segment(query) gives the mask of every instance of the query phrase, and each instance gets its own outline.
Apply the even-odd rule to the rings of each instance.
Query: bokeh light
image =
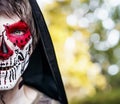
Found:
[[[53,41],[55,43],[55,47],[59,64],[61,71],[67,94],[67,95],[71,101],[70,104],[119,104],[120,102],[117,98],[120,94],[119,85],[120,87],[120,80],[119,82],[120,76],[120,0],[41,0],[37,0],[42,6],[47,4],[47,13],[46,17],[49,21],[49,28],[51,32]],[[78,99],[79,99],[79,103],[72,100]],[[85,101],[85,103],[80,103],[80,102]],[[48,4],[52,4],[49,7]],[[94,103],[90,102],[94,101]]]

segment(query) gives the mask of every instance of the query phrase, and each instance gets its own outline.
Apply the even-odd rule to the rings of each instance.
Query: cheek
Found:
[[[18,36],[14,36],[8,33],[6,34],[8,38],[13,44],[17,46],[21,49],[23,49],[30,39],[31,38],[31,34],[29,30],[23,35]]]

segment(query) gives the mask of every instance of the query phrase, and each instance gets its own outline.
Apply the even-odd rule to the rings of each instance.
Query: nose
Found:
[[[13,55],[13,52],[10,48],[6,43],[3,35],[2,36],[0,48],[0,60],[5,60],[9,58],[9,57]]]

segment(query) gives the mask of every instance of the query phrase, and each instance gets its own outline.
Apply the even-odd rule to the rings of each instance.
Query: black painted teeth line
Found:
[[[9,80],[11,81],[11,79],[14,80],[16,79],[16,71],[18,68],[19,64],[16,64],[12,69],[10,72]]]
[[[6,73],[4,82],[6,85],[6,79],[8,74],[7,70]]]
[[[13,67],[11,66],[7,67],[0,67],[0,71],[10,70],[9,69]]]
[[[11,76],[12,74],[10,70],[10,74],[9,79],[11,83]]]
[[[0,79],[0,86],[1,84],[1,77]],[[1,70],[0,72],[0,78],[1,76]]]
[[[12,68],[12,80],[14,80],[14,72]]]
[[[14,77],[16,80],[16,69],[14,68],[15,75]]]

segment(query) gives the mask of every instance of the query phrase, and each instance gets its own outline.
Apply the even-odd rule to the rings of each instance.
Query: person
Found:
[[[56,58],[52,41],[46,24],[44,18],[38,5],[36,1],[37,0],[0,0],[0,104],[68,104],[68,103],[64,87],[61,76],[59,70]]]

